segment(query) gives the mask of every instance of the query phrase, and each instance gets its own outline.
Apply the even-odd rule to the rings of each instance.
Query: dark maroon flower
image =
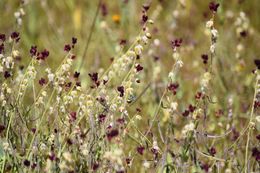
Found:
[[[77,117],[76,114],[76,112],[71,112],[70,115],[70,119],[71,121],[75,121]]]
[[[30,161],[26,159],[27,160],[23,160],[25,161],[23,162],[25,166],[29,167],[30,165]]]
[[[73,60],[76,59],[76,55],[72,55],[69,57]]]
[[[0,41],[1,39],[3,43],[6,39],[6,38],[5,34],[0,34]]]
[[[148,16],[144,14],[143,13],[142,19],[143,23],[146,23],[148,19]]]
[[[4,76],[7,80],[7,78],[11,77],[11,76],[10,72],[6,71],[4,72]]]
[[[36,128],[32,128],[31,130],[33,134],[34,133],[36,132]]]
[[[0,134],[5,130],[5,126],[0,124]]]
[[[130,165],[132,159],[128,157],[128,158],[125,159],[127,165]]]
[[[11,38],[14,39],[18,39],[19,37],[19,32],[14,32],[11,34]]]
[[[179,84],[177,83],[172,83],[168,85],[168,90],[170,91],[175,95],[176,95],[178,87],[179,87]]]
[[[201,57],[203,61],[204,64],[207,64],[208,60],[208,55],[206,54],[202,54]]]
[[[93,82],[97,82],[98,80],[98,73],[94,73],[90,74],[89,72],[89,75],[91,79]]]
[[[219,3],[211,2],[209,4],[209,9],[213,12],[217,12],[218,6],[219,8]]]
[[[64,51],[69,52],[71,50],[71,46],[68,44],[67,43],[64,47]]]
[[[107,5],[104,3],[102,3],[101,6],[101,12],[102,16],[105,16],[103,17],[107,16],[108,12]]]
[[[141,155],[143,155],[144,151],[145,148],[142,146],[138,146],[137,148],[137,152]]]
[[[200,165],[201,169],[205,171],[206,172],[208,172],[210,167],[207,163],[202,164]]]
[[[121,39],[119,44],[122,46],[126,45],[127,41],[128,40],[122,39]]]
[[[241,31],[240,34],[241,37],[246,37],[247,35],[247,31],[243,30],[245,31]]]
[[[161,58],[157,56],[153,56],[154,61],[157,61]]]
[[[254,62],[258,69],[260,70],[260,59],[255,59]]]
[[[256,100],[255,99],[254,105],[254,109],[256,109],[260,107],[260,101]]]
[[[31,166],[32,169],[35,169],[37,167],[37,163],[33,163]]]
[[[118,86],[117,89],[120,94],[120,97],[123,97],[124,95],[124,86]]]
[[[74,46],[77,42],[77,38],[73,37],[72,38],[72,43]]]
[[[65,89],[69,89],[72,85],[72,82],[67,82],[67,84],[66,82],[64,86],[67,88]]]
[[[73,141],[69,138],[67,138],[66,141],[68,145],[72,145],[73,143]]]
[[[96,162],[92,165],[92,168],[95,172],[99,167],[99,163]]]
[[[141,111],[141,109],[140,108],[136,108],[136,110],[139,114]]]
[[[48,57],[49,55],[49,51],[45,49],[41,52],[41,53],[44,59]]]
[[[171,42],[173,50],[174,49],[181,46],[182,42],[182,39],[176,39],[172,41]]]
[[[55,127],[54,132],[54,133],[58,133],[58,131]]]
[[[47,84],[46,79],[42,78],[39,80],[39,84],[42,86],[46,84],[46,82]]]
[[[210,155],[214,156],[216,153],[216,149],[213,147],[212,146],[209,150]]]
[[[149,9],[150,7],[150,6],[146,4],[142,6],[144,7],[143,8],[146,13]]]
[[[260,141],[260,135],[259,133],[256,137],[256,139]]]
[[[53,153],[49,154],[48,158],[52,161],[53,161],[57,158],[56,157],[55,153],[51,152]]]
[[[81,86],[81,82],[79,80],[77,83],[76,81],[76,86]]]
[[[189,107],[189,112],[195,112],[193,111],[197,108],[196,107],[190,104]]]
[[[31,56],[36,56],[37,52],[37,46],[31,46],[30,52]]]
[[[125,173],[125,171],[123,170],[117,170],[116,173]]]
[[[185,117],[187,117],[189,114],[190,113],[189,110],[186,110],[181,114]]]
[[[74,78],[77,78],[75,79],[79,78],[80,74],[80,72],[75,71],[74,76]]]
[[[139,72],[143,70],[143,67],[139,64],[138,63],[135,67],[137,72]]]
[[[106,115],[104,114],[99,114],[98,117],[99,123],[103,123],[105,121]]]
[[[37,60],[43,60],[44,61],[49,55],[49,51],[45,49],[42,51],[43,52],[37,53]]]
[[[151,150],[151,151],[153,154],[155,159],[157,160],[159,155],[159,153],[158,149],[153,147]]]
[[[94,83],[96,86],[97,88],[100,84],[100,81],[98,81],[98,73],[91,73],[93,74],[89,73],[89,75],[91,79]],[[94,86],[90,87],[93,88],[94,88]]]
[[[124,124],[125,120],[124,118],[119,118],[115,121],[120,124]]]
[[[0,46],[0,53],[1,55],[4,51],[4,46],[3,42]]]
[[[259,153],[260,155],[260,151],[255,147],[253,148],[252,149],[252,156],[254,157],[258,155]]]
[[[252,156],[256,158],[255,159],[256,161],[260,161],[260,150],[259,152],[258,148],[254,147],[252,150]]]
[[[195,100],[196,98],[197,100],[202,98],[202,94],[203,96],[202,92],[197,92],[195,96]]]
[[[106,134],[109,141],[113,138],[117,136],[118,136],[119,132],[118,129],[113,129],[108,132],[106,133],[108,134]]]

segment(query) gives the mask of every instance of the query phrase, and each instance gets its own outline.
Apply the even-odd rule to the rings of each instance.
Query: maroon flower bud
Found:
[[[106,115],[104,114],[99,114],[98,117],[99,123],[103,123],[105,121]]]
[[[247,35],[247,31],[243,30],[245,31],[241,31],[240,34],[241,37],[246,37]]]
[[[36,132],[36,128],[32,128],[31,130],[33,134],[34,133]]]
[[[4,46],[3,42],[0,46],[0,53],[1,55],[4,51]]]
[[[70,119],[71,121],[75,121],[77,117],[76,114],[76,112],[71,112],[70,115]]]
[[[113,129],[111,130],[106,134],[109,141],[113,138],[117,136],[118,136],[119,132],[118,129]]]
[[[92,168],[95,172],[99,167],[99,163],[96,162],[92,165]]]
[[[197,92],[195,96],[195,99],[199,100],[200,99],[201,99],[203,94],[201,93],[203,92]]]
[[[171,91],[175,96],[177,92],[178,87],[179,89],[179,84],[177,83],[172,83],[168,85],[168,90]]]
[[[19,32],[14,32],[11,34],[11,38],[14,39],[18,39],[19,37]]]
[[[209,4],[209,9],[213,12],[217,12],[218,6],[219,8],[219,3],[211,2]]]
[[[3,43],[6,39],[6,38],[5,34],[0,34],[0,41],[1,39]]]
[[[71,50],[71,46],[68,44],[67,43],[64,47],[64,51],[69,52]]]
[[[127,41],[128,40],[123,39],[119,41],[121,42],[119,44],[122,46],[126,45]]]
[[[256,137],[256,138],[260,143],[260,135],[259,133]]]
[[[189,110],[186,110],[181,114],[185,117],[187,117],[189,114],[190,113]]]
[[[142,6],[144,7],[143,8],[146,13],[149,9],[150,7],[150,6],[146,4]]]
[[[12,77],[11,76],[10,72],[6,71],[5,70],[4,75],[5,79],[10,78],[8,77]]]
[[[212,146],[209,150],[210,155],[214,156],[216,153],[216,149],[213,147]]]
[[[260,59],[255,59],[254,62],[258,69],[260,70]]]
[[[125,120],[124,118],[119,118],[115,121],[120,124],[124,124]]]
[[[39,81],[39,84],[42,86],[46,84],[47,83],[45,79],[43,78],[42,77]]]
[[[189,112],[193,113],[196,108],[196,107],[190,104],[189,107]]]
[[[107,5],[104,3],[102,3],[101,6],[101,12],[102,16],[105,16],[103,17],[107,16],[108,12]]]
[[[26,167],[29,167],[30,165],[30,161],[26,159],[27,160],[23,160],[25,161],[23,162]]]
[[[80,72],[75,71],[74,76],[74,78],[77,78],[75,79],[79,78],[80,74]]]
[[[37,60],[43,60],[44,61],[49,55],[49,51],[45,49],[41,52],[39,53],[37,53]],[[37,51],[37,50],[36,49],[36,51]]]
[[[144,151],[145,148],[142,146],[138,146],[137,148],[137,152],[141,155],[143,155]]]
[[[200,165],[201,169],[205,171],[206,172],[208,172],[210,167],[207,163],[202,164]]]
[[[120,97],[123,97],[124,95],[124,86],[118,86],[117,89],[120,94]]]
[[[207,64],[208,60],[208,55],[206,54],[202,54],[201,57],[203,61],[204,64]]]
[[[31,56],[36,56],[37,52],[37,46],[31,46],[30,52]]]
[[[148,18],[148,16],[144,14],[143,14],[142,18],[142,22],[145,23],[147,22]]]
[[[93,82],[97,82],[98,80],[98,73],[94,73],[90,74],[89,72],[89,75],[91,79]]]
[[[77,42],[77,38],[73,37],[72,38],[72,43],[74,46]]]
[[[176,39],[172,41],[171,42],[173,50],[174,49],[181,46],[183,40],[181,39]]]
[[[1,124],[0,125],[0,134],[5,130],[5,126]]]
[[[137,72],[144,70],[143,69],[143,67],[139,64],[138,63],[135,67]]]

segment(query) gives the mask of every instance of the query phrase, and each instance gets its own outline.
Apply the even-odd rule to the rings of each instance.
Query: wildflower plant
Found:
[[[0,7],[13,5],[14,27],[9,27],[8,21],[0,27],[0,104],[1,108],[0,127],[0,172],[114,172],[119,173],[130,172],[255,172],[259,170],[260,157],[259,140],[260,120],[259,115],[260,97],[260,61],[251,41],[257,43],[253,38],[260,37],[255,23],[251,23],[252,14],[236,9],[233,0],[229,4],[223,1],[201,2],[197,4],[190,1],[179,1],[137,2],[124,0],[118,4],[114,2],[100,0],[91,2],[46,2],[21,1],[19,7],[12,2],[4,3],[0,2]],[[43,11],[54,18],[46,21],[45,17],[39,16],[43,21],[47,22],[46,31],[50,28],[57,34],[56,42],[49,41],[52,35],[39,28],[39,39],[33,39],[35,12],[32,7]],[[53,22],[60,11],[66,10],[67,14],[72,14],[74,26],[66,25],[59,29],[59,22]],[[91,24],[84,24],[81,17],[87,14],[83,8],[94,5],[96,10]],[[78,28],[89,27],[87,40],[84,31]],[[120,8],[119,12],[112,8]],[[68,34],[73,29],[73,34]]]

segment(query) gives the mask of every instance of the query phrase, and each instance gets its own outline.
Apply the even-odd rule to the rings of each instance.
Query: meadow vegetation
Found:
[[[108,173],[144,172],[181,173],[198,173],[203,172],[222,173],[260,173],[260,53],[259,49],[260,33],[260,22],[259,18],[260,4],[258,0],[214,0],[82,0],[0,0],[0,173],[10,172],[85,173],[93,172]]]

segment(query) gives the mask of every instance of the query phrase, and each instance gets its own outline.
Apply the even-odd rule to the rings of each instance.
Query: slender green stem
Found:
[[[247,129],[249,129],[247,137],[246,149],[245,156],[245,173],[248,173],[248,151],[250,140],[250,134],[251,128],[250,126],[253,120],[254,110],[254,106],[256,98],[257,92],[257,87],[259,78],[258,74],[259,75],[258,73],[256,76],[257,79],[256,80],[254,90],[255,88],[253,100],[251,107],[250,118],[248,126],[249,128]]]

